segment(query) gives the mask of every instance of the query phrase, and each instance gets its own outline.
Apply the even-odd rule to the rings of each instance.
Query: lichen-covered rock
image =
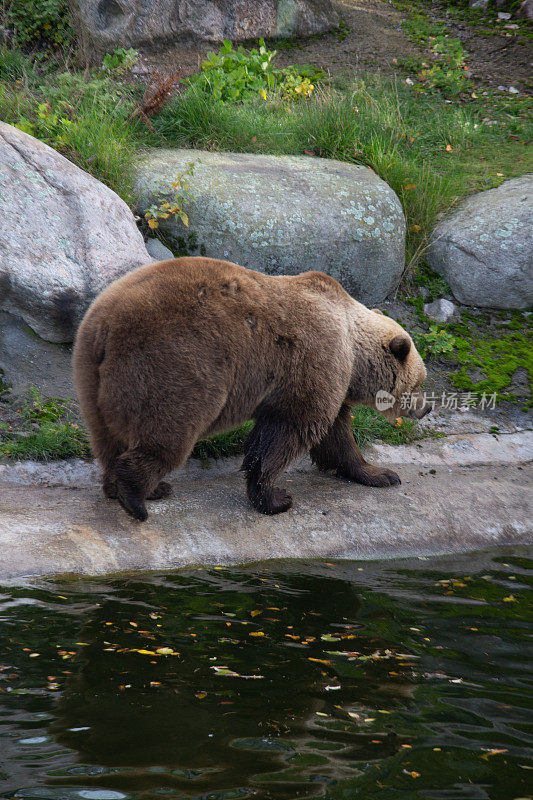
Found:
[[[78,324],[91,301],[106,285],[137,266],[151,261],[129,207],[110,189],[43,143],[18,129],[0,122],[0,216],[2,223],[0,246],[0,309],[20,317],[43,338],[52,342],[72,342]]]
[[[190,186],[194,201],[186,208],[189,218],[189,229],[176,217],[161,221],[161,233],[175,251],[182,251],[193,238],[197,247],[191,253],[224,259],[271,274],[297,274],[306,270],[320,270],[336,278],[355,297],[365,304],[380,303],[397,285],[404,268],[405,221],[400,202],[390,187],[367,167],[311,157],[272,156],[180,150],[157,150],[146,156],[138,166],[136,187],[139,198],[138,209],[140,214],[157,200],[158,192],[166,190],[177,174],[184,172],[191,163],[196,164]]]
[[[479,193],[468,198],[436,226],[431,237],[428,260],[434,270],[444,276],[456,298],[462,303],[468,305],[506,309],[524,309],[533,305],[533,173],[523,177],[506,181],[498,188]]]
[[[306,36],[323,32],[339,24],[339,17],[329,0],[232,0],[72,0],[76,25],[86,53],[102,54],[118,47],[154,47],[193,38],[210,41],[221,41],[226,38],[236,42],[264,37]]]

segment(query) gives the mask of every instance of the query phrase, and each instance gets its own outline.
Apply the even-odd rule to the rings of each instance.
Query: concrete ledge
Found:
[[[455,437],[398,448],[378,446],[379,462],[396,465],[403,481],[400,487],[372,489],[319,474],[305,459],[298,463],[279,481],[294,495],[294,509],[277,517],[266,517],[253,511],[246,500],[239,459],[216,462],[209,470],[192,463],[171,477],[175,496],[162,502],[149,504],[150,516],[146,523],[134,523],[115,502],[104,500],[97,482],[97,467],[83,462],[62,462],[43,466],[30,462],[0,466],[0,579],[67,573],[98,574],[128,570],[170,569],[197,563],[233,564],[272,558],[352,558],[369,559],[459,552],[498,545],[523,544],[533,542],[532,481],[532,435],[524,432],[495,438],[487,435]]]

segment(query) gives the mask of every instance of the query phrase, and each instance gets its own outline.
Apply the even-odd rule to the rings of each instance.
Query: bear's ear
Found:
[[[375,308],[370,310],[372,310],[372,312],[382,315],[383,315],[383,312],[379,309]]]
[[[411,349],[411,341],[407,336],[399,335],[393,338],[390,342],[389,347],[394,356],[401,362],[405,361]]]

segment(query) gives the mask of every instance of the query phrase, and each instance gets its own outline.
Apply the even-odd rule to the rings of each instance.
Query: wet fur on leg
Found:
[[[289,494],[273,485],[274,481],[290,462],[302,452],[304,446],[295,428],[283,419],[272,419],[267,416],[261,416],[257,421],[245,444],[245,456],[242,467],[246,473],[248,498],[256,510],[269,516],[287,511],[292,505],[292,498]]]
[[[399,476],[391,470],[374,466],[366,462],[355,442],[351,427],[351,414],[349,405],[343,405],[335,421],[319,444],[311,449],[310,453],[313,461],[321,471],[336,470],[337,476],[363,485],[375,487],[383,487],[401,484]]]

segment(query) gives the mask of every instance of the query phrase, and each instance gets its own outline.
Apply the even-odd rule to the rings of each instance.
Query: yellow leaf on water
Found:
[[[506,602],[516,602],[516,599],[512,594],[508,596],[503,598],[503,601]]]
[[[508,752],[508,750],[506,749],[492,749],[487,752],[481,756],[482,761],[483,760],[488,760],[491,756]]]
[[[253,632],[250,632],[249,635],[251,636],[260,637],[265,636],[265,633],[261,631],[257,631]]]
[[[255,617],[261,613],[261,611],[259,610],[252,610],[251,612],[251,616],[254,617]]]

